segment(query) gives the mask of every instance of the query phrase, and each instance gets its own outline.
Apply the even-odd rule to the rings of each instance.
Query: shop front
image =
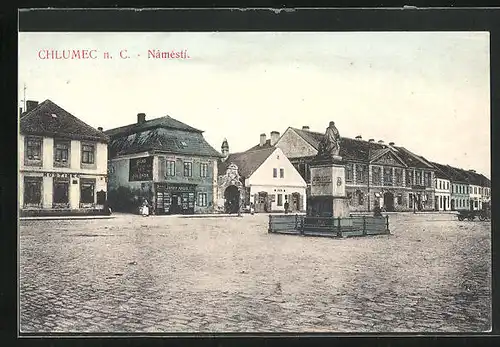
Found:
[[[156,214],[194,214],[196,193],[196,184],[174,183],[155,183],[155,208]]]

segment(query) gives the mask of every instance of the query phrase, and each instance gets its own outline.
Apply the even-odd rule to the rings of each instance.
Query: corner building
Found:
[[[188,214],[213,212],[215,200],[217,196],[217,161],[223,156],[209,145],[203,136],[203,132],[168,116],[158,118],[147,121],[145,113],[138,113],[136,123],[105,131],[110,138],[108,172],[109,170],[109,197],[111,205],[118,211],[136,212],[145,198],[153,205],[153,214]]]
[[[84,214],[103,214],[107,196],[107,149],[108,137],[100,131],[83,122],[50,100],[46,100],[39,104],[35,101],[28,101],[26,112],[22,113],[20,118],[19,155],[20,174],[19,187],[19,207],[21,216],[61,215]]]

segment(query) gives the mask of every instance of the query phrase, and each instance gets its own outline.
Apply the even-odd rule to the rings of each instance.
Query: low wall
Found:
[[[341,218],[323,217],[314,217],[295,215],[269,215],[269,222],[268,233],[279,233],[316,236],[342,237],[390,234],[389,225],[389,217],[357,216]]]

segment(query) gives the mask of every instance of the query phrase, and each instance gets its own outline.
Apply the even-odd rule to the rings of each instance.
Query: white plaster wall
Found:
[[[301,187],[306,188],[306,182],[288,159],[280,148],[277,148],[248,179],[248,185],[252,186],[256,185],[265,186],[290,187]],[[273,168],[277,168],[278,170],[276,179],[273,176]],[[280,178],[280,168],[284,168],[284,178]]]
[[[43,154],[42,152],[43,160],[43,169],[52,169],[53,167],[53,157],[54,142],[53,138],[48,137],[44,137],[43,140],[43,150],[42,148]]]

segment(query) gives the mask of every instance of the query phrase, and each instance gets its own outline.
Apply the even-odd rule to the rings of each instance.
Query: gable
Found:
[[[396,155],[389,151],[387,151],[387,152],[372,160],[372,164],[386,165],[395,166],[406,167],[405,163],[399,158]]]
[[[314,156],[317,154],[317,150],[308,142],[302,137],[295,132],[292,128],[288,128],[275,145],[276,147],[280,148],[283,154],[288,158],[293,158]]]
[[[306,183],[300,174],[280,148],[276,148],[256,170],[248,179],[248,183],[252,185],[266,185],[283,186],[306,187]],[[277,168],[277,178],[273,178],[273,169]],[[284,169],[284,177],[280,179],[280,169]]]

